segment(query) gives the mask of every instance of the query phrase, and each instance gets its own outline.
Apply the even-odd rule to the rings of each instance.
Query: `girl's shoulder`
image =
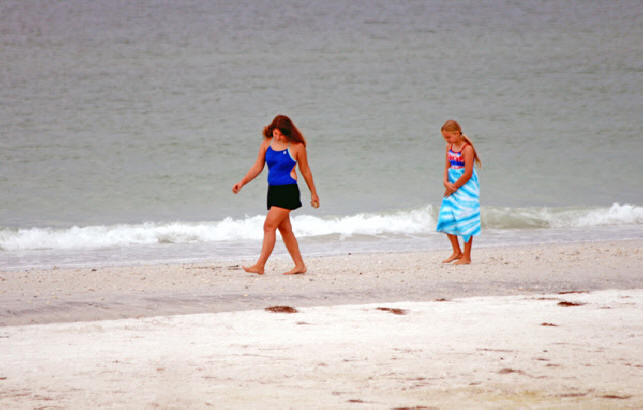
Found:
[[[450,151],[456,153],[463,153],[466,151],[473,151],[473,146],[472,148],[471,144],[465,143],[465,144],[459,147],[459,149],[454,149],[453,144],[447,144],[446,147],[446,151],[448,152]]]
[[[472,153],[474,150],[472,145],[467,143],[459,150],[463,153],[468,152],[468,153]]]

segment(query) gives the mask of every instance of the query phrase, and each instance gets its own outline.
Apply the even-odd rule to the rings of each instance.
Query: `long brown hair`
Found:
[[[289,117],[282,115],[277,115],[273,120],[271,124],[263,128],[263,134],[265,138],[273,138],[273,130],[278,129],[291,143],[301,143],[306,147],[306,141],[303,135],[296,127]]]
[[[466,142],[468,144],[472,147],[474,154],[474,160],[478,167],[481,167],[481,161],[479,157],[471,140],[464,134],[463,134],[460,126],[457,121],[453,120],[447,120],[441,128],[441,131],[452,132],[459,132],[461,136]]]

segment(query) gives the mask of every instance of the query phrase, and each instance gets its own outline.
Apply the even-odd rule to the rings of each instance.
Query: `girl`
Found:
[[[302,206],[300,199],[300,192],[297,185],[297,175],[295,169],[297,163],[311,194],[311,206],[319,208],[319,200],[307,160],[306,141],[301,133],[287,116],[277,115],[269,126],[264,127],[263,133],[264,139],[261,143],[257,160],[242,180],[233,186],[232,190],[235,194],[239,192],[243,186],[259,175],[267,162],[269,171],[268,175],[267,214],[264,224],[264,235],[261,253],[255,265],[242,268],[247,272],[259,274],[263,274],[266,262],[273,250],[276,239],[276,232],[277,228],[295,264],[294,268],[283,274],[302,274],[306,272],[306,268],[299,250],[297,241],[293,233],[289,214],[293,210]]]
[[[463,134],[459,125],[455,120],[447,120],[441,128],[442,135],[446,142],[446,159],[444,175],[444,181],[445,191],[438,217],[437,231],[446,233],[451,243],[453,250],[453,254],[442,262],[447,263],[457,260],[456,264],[471,264],[471,251],[473,236],[480,234],[480,223],[479,184],[477,174],[474,168],[474,160],[479,167],[481,163],[472,143],[467,136]],[[458,235],[463,238],[465,245],[464,255],[461,251],[458,240]]]

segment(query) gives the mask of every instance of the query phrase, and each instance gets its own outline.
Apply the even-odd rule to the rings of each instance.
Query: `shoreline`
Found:
[[[260,276],[246,273],[239,267],[250,259],[232,263],[213,260],[199,263],[116,266],[85,268],[10,270],[0,272],[0,326],[58,322],[68,322],[252,310],[274,305],[304,307],[406,301],[426,301],[477,296],[499,296],[613,289],[643,289],[643,240],[598,241],[474,248],[472,264],[465,267],[441,264],[449,250],[420,252],[362,253],[306,258],[308,274],[293,276],[284,276],[278,273],[289,269],[290,261],[288,255],[274,255],[266,267],[266,275]]]
[[[187,243],[182,242],[172,243],[139,244],[125,247],[105,247],[82,249],[52,249],[12,251],[0,251],[0,271],[26,270],[65,269],[96,267],[123,267],[127,266],[195,264],[213,261],[236,263],[236,261],[255,258],[261,247],[261,239],[254,240],[210,241]],[[643,231],[641,225],[627,225],[623,226],[596,226],[588,228],[580,228],[486,229],[475,242],[474,249],[548,245],[575,243],[609,242],[627,240],[643,240]],[[438,251],[449,248],[448,242],[443,234],[434,233],[426,236],[403,235],[387,237],[351,236],[344,238],[337,233],[325,238],[304,236],[297,238],[302,252],[309,257],[341,256],[346,254],[413,253]],[[287,256],[287,251],[282,242],[277,240],[273,256]]]

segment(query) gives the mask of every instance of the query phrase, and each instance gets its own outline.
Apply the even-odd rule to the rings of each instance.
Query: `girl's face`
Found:
[[[458,131],[446,131],[442,130],[441,132],[443,137],[447,143],[452,144],[456,144],[460,142],[461,140],[461,133]]]
[[[273,129],[273,137],[276,141],[286,143],[288,142],[287,137],[283,135],[281,131],[277,128]]]

